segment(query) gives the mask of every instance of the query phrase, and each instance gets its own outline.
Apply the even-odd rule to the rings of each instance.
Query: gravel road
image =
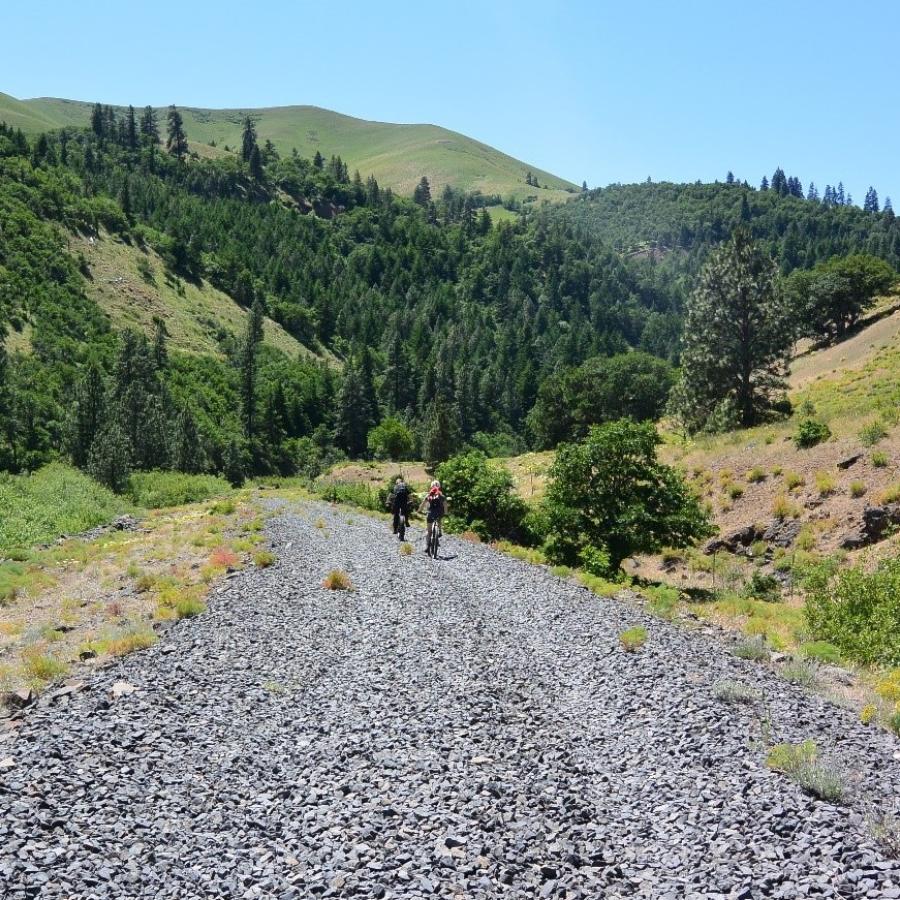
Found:
[[[0,897],[94,898],[419,897],[900,898],[900,863],[888,859],[869,833],[866,805],[900,809],[900,740],[728,653],[710,637],[663,622],[478,545],[447,538],[439,561],[426,559],[417,528],[415,554],[403,558],[386,524],[319,504],[281,507],[266,528],[279,561],[270,569],[241,572],[212,594],[208,613],[172,627],[158,644],[91,676],[82,692],[41,699],[19,728],[0,735]],[[843,770],[852,792],[848,806],[814,800],[765,764],[765,742],[798,741],[811,737]],[[713,685],[727,677],[761,690],[762,702],[738,706],[716,699]],[[650,630],[646,648],[630,655],[619,649],[617,634],[636,623]],[[349,572],[355,590],[335,593],[320,586],[325,573],[336,566]]]

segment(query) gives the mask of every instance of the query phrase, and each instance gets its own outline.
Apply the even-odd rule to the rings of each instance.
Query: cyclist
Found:
[[[426,512],[427,530],[425,548],[427,553],[431,543],[432,530],[436,527],[438,531],[438,536],[442,536],[441,519],[446,515],[447,507],[447,498],[442,492],[440,482],[436,480],[431,482],[430,489],[420,506],[419,513]]]
[[[396,479],[388,499],[387,506],[393,514],[393,534],[399,534],[401,541],[405,536],[405,529],[409,527],[408,517],[409,513],[410,492],[408,487],[401,476]]]

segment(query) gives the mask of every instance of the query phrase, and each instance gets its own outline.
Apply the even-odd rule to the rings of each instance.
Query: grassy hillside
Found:
[[[152,335],[154,317],[163,318],[174,348],[194,353],[217,353],[221,351],[219,336],[226,334],[242,338],[246,327],[247,312],[230,297],[203,281],[196,283],[173,277],[157,254],[152,251],[145,252],[109,236],[104,236],[92,246],[86,241],[73,237],[90,265],[91,278],[86,281],[87,294],[109,315],[116,329],[131,327]],[[267,319],[264,330],[264,342],[290,356],[313,354],[275,322]]]
[[[254,118],[261,142],[269,139],[284,153],[296,147],[301,156],[313,156],[317,150],[324,156],[340,155],[352,170],[374,175],[380,183],[408,196],[424,174],[438,192],[446,183],[460,189],[523,199],[530,196],[555,202],[567,198],[575,185],[459,133],[430,124],[402,125],[362,120],[313,106],[291,106],[270,108],[217,110],[181,108],[189,139],[200,144],[215,142],[218,147],[239,145],[243,119],[249,114]],[[92,103],[53,98],[43,98],[21,101],[0,93],[0,120],[29,132],[71,125],[81,127],[88,124]],[[526,171],[531,171],[543,187],[536,189],[525,184]],[[165,109],[159,109],[160,121],[164,123]]]

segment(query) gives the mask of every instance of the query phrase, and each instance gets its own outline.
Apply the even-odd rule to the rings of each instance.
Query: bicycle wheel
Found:
[[[399,538],[401,542],[405,540],[405,534],[406,528],[405,521],[401,515],[399,522],[398,530]]]

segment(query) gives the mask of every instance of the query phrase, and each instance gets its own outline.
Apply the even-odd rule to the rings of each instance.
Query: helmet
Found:
[[[431,483],[430,487],[433,489],[435,488],[440,489],[441,486],[439,481],[434,479]]]

